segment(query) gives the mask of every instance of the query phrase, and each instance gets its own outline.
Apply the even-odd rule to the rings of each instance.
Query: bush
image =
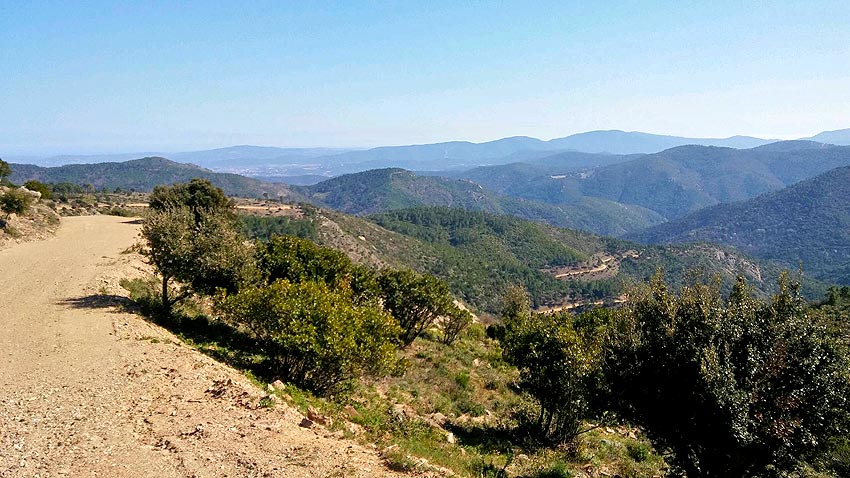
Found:
[[[532,396],[541,405],[535,426],[543,437],[558,443],[565,443],[574,439],[580,432],[581,421],[592,411],[594,399],[602,382],[602,354],[606,323],[609,319],[609,313],[602,309],[575,316],[568,313],[550,314],[531,314],[521,307],[510,307],[505,310],[518,315],[505,317],[505,329],[502,344],[505,359],[520,370],[520,388]]]
[[[10,176],[12,172],[9,164],[3,160],[1,158],[0,161],[0,184],[4,181],[6,177]]]
[[[389,372],[395,362],[396,338],[400,332],[393,318],[378,307],[355,305],[349,291],[334,291],[322,282],[305,282],[296,284],[281,280],[262,288],[248,288],[220,301],[219,308],[227,322],[245,328],[258,338],[282,378],[321,395],[331,395],[346,392],[353,380],[363,375],[381,376]]]
[[[35,191],[41,193],[41,199],[46,200],[51,199],[52,195],[52,189],[46,184],[39,181],[34,180],[30,180],[25,182],[23,186],[27,189],[31,191]]]
[[[456,306],[443,318],[441,325],[442,335],[439,340],[446,345],[451,345],[457,340],[463,331],[467,329],[472,322],[472,316],[468,311]]]
[[[149,197],[149,206],[153,211],[162,212],[173,208],[186,207],[192,212],[198,223],[202,211],[217,212],[227,215],[230,219],[236,219],[232,212],[233,204],[227,197],[221,189],[213,185],[209,180],[195,178],[186,183],[179,183],[172,186],[156,186]]]
[[[8,189],[0,198],[0,209],[8,215],[15,214],[22,214],[28,210],[33,201],[33,197],[25,191],[18,189]]]
[[[268,283],[283,279],[291,282],[320,281],[332,287],[345,285],[352,290],[358,302],[366,302],[377,297],[377,286],[374,272],[365,267],[355,264],[342,252],[318,245],[309,240],[291,236],[273,236],[269,241],[258,245],[256,254],[258,263],[265,275]]]
[[[848,354],[839,340],[830,335],[815,312],[799,297],[795,286],[782,279],[780,293],[767,302],[755,299],[741,279],[727,301],[721,297],[718,284],[698,284],[684,288],[679,296],[670,293],[659,276],[647,287],[634,292],[626,308],[618,314],[606,358],[610,408],[645,429],[657,448],[672,451],[671,463],[675,470],[690,477],[726,477],[777,476],[793,470],[803,461],[811,462],[829,448],[828,438],[847,434],[850,385]]]

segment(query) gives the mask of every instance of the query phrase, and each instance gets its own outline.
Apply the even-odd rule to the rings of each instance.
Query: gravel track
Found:
[[[336,436],[321,428],[307,429],[297,426],[303,416],[285,404],[272,409],[257,407],[263,394],[237,372],[185,346],[169,332],[113,306],[122,293],[116,282],[122,277],[141,274],[138,256],[120,253],[137,241],[138,227],[131,219],[108,216],[65,217],[55,238],[18,245],[0,252],[0,477],[307,477],[382,477],[399,476],[386,469],[376,450]]]

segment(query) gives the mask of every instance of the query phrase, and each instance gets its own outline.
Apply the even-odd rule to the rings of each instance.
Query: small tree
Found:
[[[180,183],[169,186],[156,186],[150,196],[149,201],[149,206],[151,210],[159,212],[174,208],[185,207],[191,211],[195,218],[196,223],[200,222],[201,212],[221,214],[229,218],[234,218],[233,209],[234,204],[224,193],[221,189],[213,185],[210,180],[195,178],[186,183]]]
[[[384,307],[398,322],[401,327],[400,341],[405,347],[412,343],[423,332],[434,324],[439,317],[449,315],[457,309],[454,303],[446,283],[430,275],[421,275],[409,270],[385,269],[379,273],[377,280]]]
[[[223,300],[219,306],[224,318],[235,325],[247,328],[260,342],[265,352],[271,359],[281,377],[320,395],[331,395],[346,391],[355,379],[365,374],[379,376],[387,373],[395,363],[396,338],[400,332],[397,324],[385,311],[374,305],[356,305],[348,290],[331,290],[325,283],[309,281],[298,284],[280,280],[270,285],[259,288],[247,288]]]
[[[252,282],[256,274],[253,252],[236,229],[230,202],[221,190],[204,180],[193,180],[189,183],[157,188],[151,199],[151,212],[146,219],[141,232],[147,243],[147,255],[162,277],[162,306],[168,312],[175,303],[193,293],[211,294],[218,289],[224,289],[229,292],[236,292],[241,285]],[[182,285],[182,291],[173,297],[169,293],[169,284],[173,279]]]
[[[11,175],[12,171],[10,165],[6,162],[4,160],[0,159],[0,183],[3,183],[7,177]]]
[[[183,279],[192,276],[192,238],[194,226],[193,217],[187,208],[171,208],[166,210],[152,213],[145,219],[142,229],[142,235],[147,242],[146,254],[151,264],[155,266],[162,278],[161,287],[162,306],[164,311],[169,312],[175,303],[188,295],[188,289],[174,297],[169,296],[169,285],[172,278]]]
[[[473,321],[471,313],[461,307],[455,306],[443,319],[441,326],[442,338],[439,340],[446,345],[451,345],[458,339],[460,335]]]

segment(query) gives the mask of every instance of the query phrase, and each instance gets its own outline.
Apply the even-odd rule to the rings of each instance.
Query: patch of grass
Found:
[[[122,217],[135,217],[139,214],[131,210],[116,206],[109,208],[103,208],[99,211],[103,214]]]
[[[275,406],[275,402],[272,396],[264,396],[259,402],[259,407],[264,408],[274,408]]]
[[[651,450],[648,444],[641,442],[631,442],[626,445],[628,456],[632,458],[636,463],[641,463],[647,460],[650,456]]]
[[[418,465],[410,456],[406,454],[399,448],[395,447],[385,451],[382,455],[389,469],[400,472],[407,473],[415,471]]]
[[[4,227],[3,228],[4,232],[9,236],[14,239],[18,239],[22,237],[22,233],[19,230],[12,226],[7,223],[6,223]]]
[[[469,387],[470,377],[469,373],[464,371],[459,372],[454,375],[455,383],[461,388],[466,389]]]

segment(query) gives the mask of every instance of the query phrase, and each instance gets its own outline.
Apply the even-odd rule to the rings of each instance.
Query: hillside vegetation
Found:
[[[754,256],[782,263],[791,268],[802,266],[806,273],[824,281],[850,284],[850,167],[841,167],[784,189],[741,202],[714,206],[630,236],[638,241],[653,243],[708,242],[729,245]]]
[[[478,168],[460,175],[502,194],[545,202],[553,205],[574,203],[584,197],[591,196],[621,203],[641,206],[669,219],[674,219],[707,206],[749,199],[766,192],[774,191],[837,167],[850,165],[850,148],[831,146],[813,142],[796,141],[776,143],[746,150],[701,146],[682,146],[616,164],[577,171],[568,165],[540,160],[527,164]]]
[[[496,193],[473,182],[432,176],[419,176],[409,171],[394,168],[375,170],[337,177],[312,186],[292,188],[316,204],[343,212],[362,215],[418,206],[444,206],[500,214],[506,214],[568,228],[579,229],[601,234],[616,235],[660,223],[663,219],[657,214],[640,207],[625,205],[599,198],[580,198],[570,203],[564,202],[554,205],[534,200],[511,197]]]
[[[218,173],[190,164],[177,163],[160,157],[150,157],[130,161],[89,164],[72,164],[55,167],[44,167],[22,164],[12,164],[13,172],[9,179],[17,183],[35,180],[45,183],[68,183],[80,185],[90,185],[96,189],[142,191],[151,191],[155,186],[189,181],[194,178],[206,179],[224,190],[226,194],[241,197],[261,197],[265,195],[274,198],[281,197],[292,198],[292,192],[284,185],[267,183],[234,174]]]
[[[727,247],[704,245],[645,246],[573,230],[558,228],[509,216],[441,207],[424,207],[390,211],[363,218],[307,206],[301,219],[256,217],[243,219],[254,237],[268,238],[273,232],[294,234],[343,251],[356,262],[376,266],[408,267],[445,279],[454,294],[479,311],[492,313],[499,310],[499,295],[512,285],[520,285],[528,289],[534,307],[558,307],[563,305],[616,300],[628,285],[648,279],[659,270],[664,270],[672,284],[679,286],[695,273],[704,277],[720,276],[727,292],[738,275],[746,277],[762,297],[773,293],[773,284],[783,269],[768,261],[756,260]],[[600,275],[557,280],[551,270],[561,265],[573,270],[600,265],[602,257],[623,257]],[[822,298],[827,288],[826,284],[806,278],[803,282],[803,292],[810,298]],[[630,257],[628,251],[634,251],[638,256]]]

